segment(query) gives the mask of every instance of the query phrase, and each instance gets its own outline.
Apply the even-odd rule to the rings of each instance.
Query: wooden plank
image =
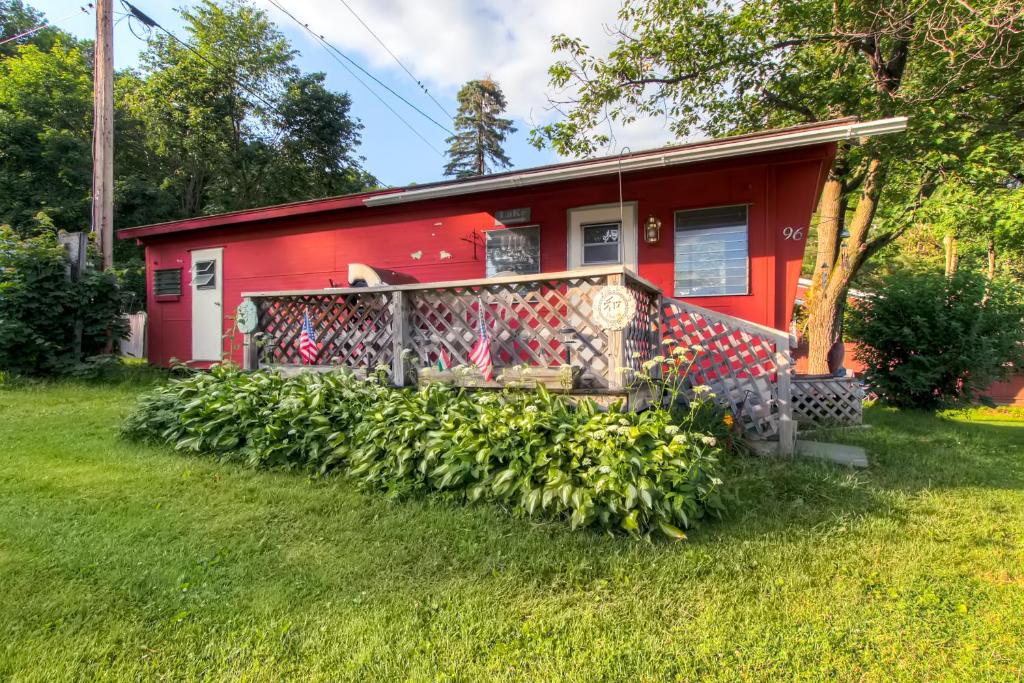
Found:
[[[554,391],[570,391],[575,388],[579,378],[579,369],[566,366],[559,368],[507,368],[490,380],[484,380],[478,368],[467,366],[446,370],[438,370],[434,368],[421,368],[417,374],[417,381],[420,386],[434,382],[442,382],[470,388],[490,388],[494,389],[510,387],[530,388],[539,385]]]
[[[625,329],[606,330],[608,340],[606,353],[608,366],[608,375],[607,380],[609,390],[623,390],[628,382],[624,376],[625,372],[629,367],[625,357],[626,346],[625,341]],[[625,276],[621,273],[609,275],[607,281],[609,286],[617,285],[621,286],[625,285]]]
[[[406,347],[406,325],[405,294],[400,291],[392,292],[391,304],[392,308],[391,330],[392,338],[392,382],[397,386],[406,386],[406,360],[404,352]]]
[[[654,288],[653,284],[632,273],[619,264],[612,266],[596,266],[567,271],[470,279],[372,287],[346,288],[328,288],[312,290],[292,290],[257,292],[243,292],[242,297],[263,298],[289,296],[307,296],[359,294],[394,291],[413,291],[481,287],[495,285],[516,284],[615,275],[624,275],[628,273],[633,280],[647,287]]]
[[[779,425],[778,423],[779,454],[783,456],[791,456],[795,452],[797,440],[797,424],[793,418],[791,375],[792,370],[788,348],[777,347],[776,354],[777,400]]]

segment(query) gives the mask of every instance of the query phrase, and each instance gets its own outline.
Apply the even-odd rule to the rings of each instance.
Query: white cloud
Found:
[[[459,87],[466,81],[489,74],[501,84],[509,104],[508,113],[517,120],[521,129],[553,120],[558,115],[548,108],[548,68],[556,59],[550,48],[550,37],[561,32],[582,38],[595,52],[604,53],[615,44],[604,27],[616,24],[619,0],[411,0],[345,0],[441,102],[452,102]],[[397,82],[406,77],[392,59],[339,0],[289,0],[287,9],[362,63],[386,82]],[[645,120],[615,131],[615,151],[627,146],[633,150],[660,145],[671,139],[661,120]],[[297,27],[264,0],[257,0],[282,27],[290,31]]]

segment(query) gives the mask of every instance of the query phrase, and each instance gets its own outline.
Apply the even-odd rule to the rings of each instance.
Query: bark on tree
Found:
[[[834,166],[824,189],[819,214],[819,240],[815,281],[809,296],[809,313],[807,327],[809,342],[808,371],[812,374],[824,374],[836,370],[829,366],[830,351],[840,339],[845,298],[851,280],[867,258],[879,245],[868,241],[868,235],[878,204],[879,197],[884,181],[884,162],[877,152],[869,160],[859,188],[859,196],[855,211],[847,225],[842,217],[845,213],[846,203],[839,170]],[[848,227],[849,235],[844,244],[841,238],[843,227]]]

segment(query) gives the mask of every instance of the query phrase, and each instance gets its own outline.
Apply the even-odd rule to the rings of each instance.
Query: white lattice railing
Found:
[[[836,425],[843,426],[863,424],[863,402],[865,393],[856,377],[842,377],[798,375],[793,378],[793,414],[798,421],[825,426]]]
[[[699,345],[703,350],[690,370],[688,381],[691,388],[697,385],[708,385],[719,400],[727,405],[747,434],[762,438],[778,437],[781,453],[792,453],[795,446],[796,427],[793,418],[791,394],[792,364],[789,350],[793,341],[788,333],[723,314],[668,297],[662,297],[661,316],[661,335],[685,346]]]
[[[242,294],[257,305],[260,346],[252,333],[246,336],[246,367],[301,365],[297,344],[303,317],[308,312],[321,340],[316,365],[368,370],[381,364],[390,365],[395,383],[402,385],[410,380],[411,360],[421,367],[432,367],[444,350],[456,365],[465,363],[476,339],[478,315],[482,314],[492,337],[492,358],[497,371],[523,365],[548,371],[572,364],[578,388],[588,391],[629,391],[633,374],[643,362],[659,353],[661,340],[667,336],[687,346],[698,344],[706,350],[691,369],[690,385],[706,384],[725,402],[747,434],[762,438],[778,437],[782,453],[791,453],[795,437],[790,396],[789,334],[663,296],[655,286],[619,266],[562,272],[409,285]],[[604,330],[594,319],[594,297],[606,285],[624,285],[634,298],[637,313],[623,330]]]
[[[380,364],[391,365],[396,383],[406,382],[408,365],[433,366],[444,350],[455,364],[465,364],[477,336],[478,315],[482,315],[492,338],[492,359],[497,370],[518,366],[551,369],[570,364],[577,367],[580,389],[624,390],[637,363],[634,352],[648,359],[657,345],[658,289],[619,267],[608,267],[565,272],[409,285],[282,292],[247,293],[242,296],[257,304],[258,330],[264,340],[259,350],[249,334],[246,367],[264,365],[301,365],[297,342],[306,311],[320,336],[320,351],[315,366],[337,365],[365,370]],[[637,314],[625,330],[604,330],[593,316],[594,296],[608,284],[624,284],[634,297]]]

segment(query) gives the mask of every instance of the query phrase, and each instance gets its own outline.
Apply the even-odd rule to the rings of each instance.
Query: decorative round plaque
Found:
[[[619,285],[608,285],[598,290],[594,298],[593,313],[595,321],[602,329],[611,330],[622,330],[634,319],[636,312],[636,303],[634,298],[626,287]]]
[[[236,311],[236,318],[235,320],[237,328],[244,334],[250,334],[256,330],[258,321],[258,315],[257,308],[254,302],[250,300],[244,300],[239,305]]]

